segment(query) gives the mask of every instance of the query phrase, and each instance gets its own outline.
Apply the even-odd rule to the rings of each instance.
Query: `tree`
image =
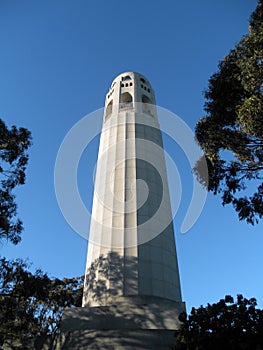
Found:
[[[6,238],[6,239],[16,245],[21,239],[22,224],[21,220],[17,218],[17,205],[15,201],[15,196],[13,193],[14,188],[25,183],[25,172],[28,161],[28,155],[26,152],[31,144],[31,133],[26,129],[13,126],[9,130],[4,123],[0,118],[0,239]]]
[[[262,181],[263,159],[263,0],[259,0],[257,8],[252,14],[250,20],[249,33],[245,35],[230,53],[219,63],[219,70],[210,77],[208,88],[205,93],[205,110],[207,115],[196,124],[196,137],[205,154],[209,173],[208,191],[221,195],[223,205],[232,204],[238,214],[239,220],[245,220],[251,224],[257,223],[263,216],[263,185]],[[196,164],[195,171],[201,182],[205,182],[200,161]]]
[[[30,272],[30,267],[29,263],[20,259],[9,261],[3,257],[0,261],[0,349],[3,344],[11,344],[14,349],[14,344],[18,343],[18,349],[23,345],[28,344],[28,340],[38,336],[55,335],[58,331],[63,309],[72,306],[81,306],[82,295],[83,291],[83,277],[58,279],[56,278],[50,278],[40,270],[36,270],[35,273]]]
[[[176,339],[178,343],[176,349],[187,350],[215,350],[219,349],[232,350],[238,349],[249,350],[263,350],[263,310],[257,309],[256,298],[246,299],[242,295],[238,295],[235,303],[231,296],[227,296],[214,304],[209,304],[205,307],[193,308],[188,318],[185,313],[180,315],[179,319],[184,323],[176,335]]]

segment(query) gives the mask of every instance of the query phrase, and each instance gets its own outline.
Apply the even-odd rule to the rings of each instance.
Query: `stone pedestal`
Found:
[[[63,314],[61,326],[61,334],[54,349],[103,349],[122,350],[169,349],[175,344],[174,332],[180,327],[180,323],[178,319],[179,314],[185,310],[185,304],[182,302],[176,302],[166,299],[156,297],[142,296],[137,297],[121,297],[117,299],[114,304],[108,306],[86,307],[66,309]]]

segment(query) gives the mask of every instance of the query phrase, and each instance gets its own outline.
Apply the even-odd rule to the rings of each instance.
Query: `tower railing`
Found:
[[[125,103],[120,103],[119,106],[119,110],[122,110],[133,109],[133,102],[123,102]]]

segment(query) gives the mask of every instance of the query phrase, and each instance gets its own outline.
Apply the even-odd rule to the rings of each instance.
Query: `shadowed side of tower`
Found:
[[[154,92],[148,80],[139,73],[127,72],[118,76],[113,82],[106,96],[104,115],[97,165],[87,259],[82,308],[66,309],[62,319],[62,334],[59,346],[64,349],[167,349],[174,343],[174,332],[179,326],[178,315],[186,309],[182,300],[169,193],[162,139],[157,116]]]

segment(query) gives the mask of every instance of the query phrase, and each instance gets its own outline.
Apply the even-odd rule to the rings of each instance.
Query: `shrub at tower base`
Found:
[[[3,257],[0,261],[0,349],[32,349],[36,347],[32,345],[38,337],[54,336],[58,333],[62,310],[68,306],[80,306],[82,297],[83,285],[83,278],[65,278],[61,280],[56,278],[50,278],[40,270],[35,271],[34,273],[29,270],[31,264],[20,259],[10,261]]]
[[[183,323],[182,327],[176,335],[176,340],[178,344],[175,349],[182,350],[215,350],[219,349],[230,350],[242,349],[247,350],[259,350],[263,349],[263,310],[256,308],[257,303],[255,298],[247,299],[238,294],[236,302],[231,296],[226,296],[217,303],[209,304],[205,307],[201,306],[198,308],[192,308],[190,315],[181,314],[180,319]]]

